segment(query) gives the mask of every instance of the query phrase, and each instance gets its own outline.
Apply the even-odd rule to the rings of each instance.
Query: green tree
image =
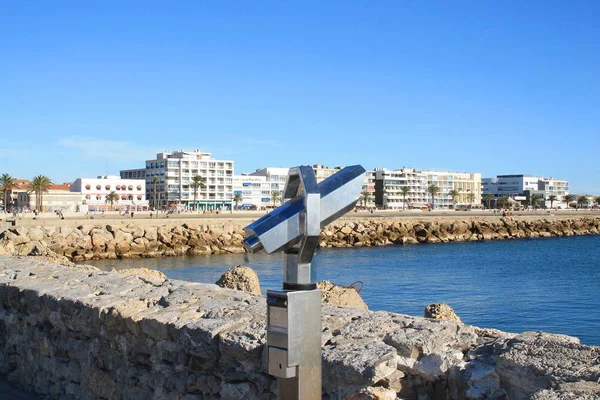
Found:
[[[406,186],[402,186],[400,189],[400,191],[403,197],[403,210],[405,209],[406,203],[406,198],[410,191],[410,187]]]
[[[566,208],[568,209],[570,208],[570,204],[574,199],[574,195],[570,194],[567,194],[563,196],[563,200],[566,204]]]
[[[435,197],[440,191],[440,187],[432,183],[432,184],[429,185],[427,189],[427,192],[431,194],[432,202],[432,209],[435,209],[435,205],[434,200],[435,202]]]
[[[583,195],[582,195],[578,197],[577,202],[577,208],[583,208],[588,206],[589,204],[589,200],[587,196]]]
[[[2,192],[2,197],[5,211],[9,212],[8,211],[11,202],[10,199],[12,191],[16,186],[14,178],[8,174],[3,174],[0,178],[0,185]]]
[[[537,208],[538,202],[543,199],[543,196],[539,194],[535,194],[535,193],[530,195],[530,199],[529,200],[530,206],[534,208],[534,209]]]
[[[494,195],[490,193],[487,193],[484,197],[484,201],[488,202],[487,203],[487,208],[490,209],[490,202],[495,199]]]
[[[556,195],[550,195],[548,198],[548,202],[549,200],[551,204],[551,208],[553,208],[553,202],[559,199],[558,198]]]
[[[362,197],[360,197],[364,207],[366,208],[366,204],[367,204],[371,197],[371,193],[367,190],[363,190],[360,195]]]
[[[196,198],[197,200],[197,194],[198,188],[202,188],[206,187],[206,182],[205,178],[204,178],[199,175],[195,175],[192,179],[192,183],[189,185],[193,188],[194,192],[194,206],[196,211],[198,208]]]
[[[152,181],[153,185],[154,194],[153,199],[154,197],[154,207],[156,211],[156,218],[158,218],[158,198],[157,185],[159,181],[159,180],[158,176],[154,176]]]
[[[47,193],[52,184],[51,179],[43,175],[38,175],[33,178],[29,186],[28,193],[35,193],[36,197],[36,209],[40,212],[42,211],[43,201],[43,193]]]
[[[273,206],[277,205],[275,204],[279,202],[280,202],[281,198],[281,193],[278,191],[272,191],[271,195],[271,199],[273,202]]]
[[[467,194],[467,199],[469,203],[469,209],[473,208],[472,207],[472,203],[474,202],[475,197],[475,193],[470,192],[470,193]]]
[[[600,206],[600,196],[597,196],[595,199],[595,203]]]
[[[509,198],[507,195],[504,195],[498,200],[498,204],[503,208],[508,208],[508,207],[510,203]]]
[[[234,193],[233,197],[233,201],[235,202],[236,209],[240,210],[239,209],[239,201],[240,203],[243,199],[243,197],[242,193]]]
[[[456,198],[460,195],[460,191],[455,189],[451,190],[449,193],[450,197],[451,196],[454,208],[456,208]]]
[[[111,210],[114,210],[114,203],[119,201],[119,196],[115,191],[111,191],[110,193],[105,196],[105,203],[110,203],[111,207]]]

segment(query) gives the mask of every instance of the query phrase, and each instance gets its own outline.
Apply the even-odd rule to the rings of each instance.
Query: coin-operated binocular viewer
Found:
[[[359,198],[365,175],[365,169],[359,165],[346,167],[318,184],[311,166],[302,166],[290,169],[284,192],[284,204],[246,227],[246,238],[243,242],[246,252],[253,253],[263,250],[269,253],[284,251],[283,290],[268,290],[267,295],[267,331],[268,373],[278,378],[278,399],[293,400],[312,400],[321,399],[321,294],[316,285],[316,270],[311,264],[320,236],[320,229],[354,208]]]

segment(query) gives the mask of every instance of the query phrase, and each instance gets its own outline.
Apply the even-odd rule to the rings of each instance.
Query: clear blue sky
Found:
[[[266,166],[289,166],[320,163],[331,166],[359,163],[366,167],[437,169],[480,172],[486,177],[498,174],[525,173],[571,180],[571,191],[600,194],[598,167],[600,118],[600,1],[587,1],[314,1],[283,2],[245,1],[226,2],[0,1],[0,171],[22,179],[45,173],[56,183],[104,174],[117,174],[120,169],[140,167],[157,152],[169,149],[203,149],[222,159],[234,159],[237,174]]]

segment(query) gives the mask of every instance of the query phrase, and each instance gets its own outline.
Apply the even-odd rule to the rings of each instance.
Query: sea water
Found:
[[[361,295],[371,310],[384,310],[422,317],[426,305],[433,303],[449,303],[465,323],[512,332],[543,331],[578,336],[584,344],[600,345],[600,236],[589,236],[452,243],[318,250],[313,261],[319,280],[329,280],[339,285],[349,285],[359,280],[363,285]],[[280,289],[282,280],[282,254],[268,255],[263,253],[249,256],[242,254],[151,259],[106,260],[86,262],[104,269],[145,267],[162,271],[168,278],[214,284],[229,267],[241,264],[252,267],[258,274],[263,294],[268,289]]]

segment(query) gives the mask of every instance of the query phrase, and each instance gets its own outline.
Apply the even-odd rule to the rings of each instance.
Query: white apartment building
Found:
[[[249,209],[264,210],[270,205],[272,205],[271,198],[271,183],[267,181],[267,176],[254,176],[246,174],[241,175],[233,175],[233,194],[234,208],[235,204],[236,195],[241,195],[241,199],[237,204],[238,209]]]
[[[513,174],[509,175],[498,175],[494,178],[486,178],[482,179],[482,186],[483,194],[491,194],[497,199],[506,196],[519,199],[524,197],[527,203],[531,194],[538,194],[543,196],[546,207],[552,206],[562,208],[567,208],[567,206],[563,201],[563,197],[569,193],[569,182],[564,180],[559,180],[552,178],[547,178],[524,174]],[[556,200],[552,202],[548,200],[552,196],[556,196]]]
[[[152,203],[156,202],[160,208],[173,207],[184,209],[212,210],[228,209],[232,206],[234,161],[230,160],[218,160],[213,158],[211,153],[202,152],[197,149],[190,152],[181,150],[173,152],[158,153],[156,159],[146,161],[145,175],[148,198]],[[198,187],[194,198],[195,189],[191,186],[193,177],[198,175],[205,179],[205,187]],[[137,170],[130,170],[133,174]]]
[[[313,165],[313,171],[314,171],[317,182],[318,183],[319,183],[326,179],[330,176],[333,175],[342,169],[344,167],[337,166],[333,168],[330,168],[326,166],[319,164],[315,164],[317,165]]]
[[[370,208],[376,208],[375,196],[375,192],[376,170],[370,170],[365,172],[366,173],[363,185],[361,191],[361,197],[356,205],[363,207]],[[366,199],[364,198],[366,193]]]
[[[481,203],[481,173],[467,173],[444,171],[423,171],[412,168],[404,168],[396,170],[388,170],[384,168],[376,168],[375,173],[375,199],[377,206],[386,209],[411,209],[429,207],[436,209],[446,209],[477,206]],[[433,200],[428,190],[429,185],[436,185],[440,190]],[[454,198],[450,195],[454,189],[460,194]],[[406,196],[403,195],[403,187],[409,187]]]
[[[375,168],[375,202],[378,207],[385,209],[399,210],[400,209],[412,209],[426,207],[428,203],[427,194],[427,176],[419,171],[412,168],[404,168],[397,170],[389,170],[385,168]],[[402,187],[408,187],[409,190],[405,198],[402,192]]]
[[[115,209],[116,210],[147,210],[149,205],[146,196],[146,185],[143,180],[133,179],[122,179],[118,176],[99,176],[96,178],[78,178],[69,187],[70,192],[78,193],[80,197],[80,202],[82,210],[86,209],[92,211]],[[115,200],[112,205],[106,199],[107,195],[114,192],[118,195],[118,200]]]
[[[434,203],[435,209],[468,208],[481,206],[481,195],[482,179],[480,173],[440,171],[430,171],[426,170],[421,172],[427,175],[427,189],[431,185],[435,185],[440,188],[440,192],[435,196]],[[453,198],[450,193],[454,190],[458,192],[458,196]]]
[[[120,170],[120,175],[122,179],[143,179],[145,180],[146,169],[144,168],[140,169]]]
[[[269,200],[263,202],[261,197],[261,203],[265,208],[278,207],[283,199],[283,193],[287,179],[289,168],[275,167],[268,167],[266,168],[259,169],[254,172],[246,175],[251,176],[264,177],[270,194],[264,198],[269,198]],[[279,200],[273,201],[273,192],[278,192]],[[261,191],[266,190],[261,187]]]
[[[569,193],[569,182],[565,180],[558,180],[551,177],[547,178],[541,177],[538,182],[538,190],[543,192],[546,207],[553,207],[568,208],[566,203],[563,201],[563,197]],[[549,199],[551,196],[555,196],[556,200],[551,202]]]
[[[517,174],[512,175],[498,175],[494,178],[483,178],[482,181],[483,194],[492,194],[496,197],[501,197],[507,195],[512,196],[519,195],[523,195],[526,190],[538,190],[538,184],[539,178],[531,175]]]

